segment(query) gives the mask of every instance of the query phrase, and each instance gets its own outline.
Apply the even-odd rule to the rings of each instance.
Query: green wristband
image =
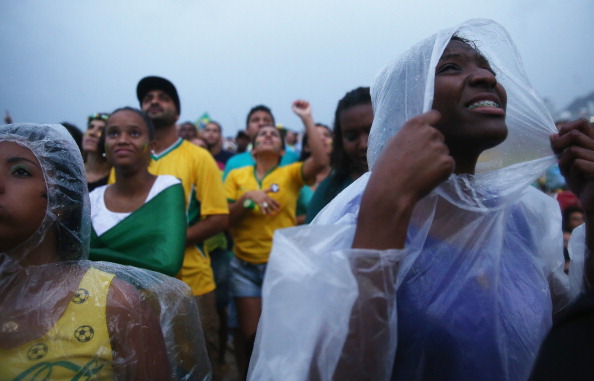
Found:
[[[246,209],[251,210],[255,208],[255,202],[251,199],[245,199],[243,203],[243,207]]]

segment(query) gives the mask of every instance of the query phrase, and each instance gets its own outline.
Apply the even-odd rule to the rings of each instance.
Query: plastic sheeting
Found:
[[[552,119],[528,82],[518,54],[507,32],[497,23],[487,20],[471,20],[458,27],[439,32],[411,48],[399,59],[382,70],[371,89],[375,116],[370,138],[369,159],[372,169],[387,140],[409,119],[431,109],[435,65],[453,34],[474,41],[483,55],[487,58],[508,95],[507,119],[508,137],[504,143],[481,156],[476,175],[454,175],[416,204],[407,235],[405,249],[383,251],[351,249],[360,202],[370,174],[363,176],[344,191],[318,215],[311,226],[277,230],[263,289],[263,310],[249,373],[250,380],[411,380],[526,380],[540,344],[551,326],[553,313],[564,307],[570,299],[569,280],[563,272],[563,255],[560,211],[554,200],[528,185],[555,161],[548,136],[556,131]]]
[[[76,379],[81,378],[106,379],[203,380],[210,379],[210,364],[207,356],[197,308],[189,288],[179,280],[155,272],[104,262],[88,262],[90,223],[87,185],[80,151],[66,130],[60,125],[16,124],[0,126],[0,142],[12,142],[31,151],[39,164],[45,181],[47,206],[43,220],[35,232],[21,243],[0,252],[0,379]],[[0,193],[0,228],[10,220],[11,205],[4,205]],[[2,175],[5,179],[15,173],[10,165]]]

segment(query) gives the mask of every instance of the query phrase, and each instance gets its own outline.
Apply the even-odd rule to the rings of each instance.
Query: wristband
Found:
[[[251,199],[248,199],[244,200],[243,204],[242,204],[245,209],[252,210],[254,209],[256,205],[254,201]]]

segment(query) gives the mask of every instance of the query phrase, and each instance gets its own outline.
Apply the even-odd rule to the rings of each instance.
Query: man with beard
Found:
[[[233,156],[233,153],[223,149],[223,145],[222,128],[218,122],[214,121],[210,121],[205,125],[203,135],[206,142],[207,148],[214,158],[218,165],[221,170],[224,170],[226,162]]]
[[[155,128],[155,138],[149,171],[156,175],[172,175],[181,180],[184,189],[188,219],[188,227],[186,237],[186,247],[183,265],[178,277],[190,286],[198,304],[202,326],[213,371],[213,380],[218,378],[216,358],[218,347],[218,318],[216,309],[215,286],[209,255],[203,244],[205,240],[227,229],[228,225],[228,207],[219,169],[209,152],[179,137],[176,130],[176,123],[180,114],[180,101],[175,86],[165,78],[150,76],[142,79],[137,86],[137,97],[143,110],[153,121]]]

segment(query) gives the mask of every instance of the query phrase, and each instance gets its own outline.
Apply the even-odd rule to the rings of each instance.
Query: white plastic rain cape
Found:
[[[66,130],[60,125],[15,124],[0,126],[0,142],[12,142],[31,151],[39,163],[47,189],[47,208],[43,221],[35,233],[18,245],[0,253],[0,379],[101,379],[210,380],[210,368],[196,305],[188,287],[180,281],[155,272],[104,262],[88,262],[90,224],[89,203],[86,180],[80,151]],[[3,205],[0,193],[0,209],[9,210],[10,205]],[[0,226],[7,221],[6,215],[0,214]]]
[[[310,226],[286,229],[276,232],[263,289],[263,309],[250,368],[250,380],[526,380],[540,344],[551,325],[553,312],[565,305],[570,298],[568,278],[563,272],[563,254],[559,206],[555,201],[531,187],[530,183],[555,161],[548,137],[557,130],[544,105],[529,84],[514,44],[503,27],[490,20],[471,20],[457,27],[439,32],[406,51],[401,58],[382,70],[371,89],[375,117],[371,132],[368,158],[372,170],[386,142],[411,118],[429,110],[432,104],[435,65],[454,34],[474,42],[488,60],[508,95],[507,119],[508,137],[503,144],[483,153],[479,160],[476,175],[453,175],[416,205],[409,227],[405,249],[380,251],[351,249],[361,197],[369,178],[369,173],[357,180],[322,211]]]

